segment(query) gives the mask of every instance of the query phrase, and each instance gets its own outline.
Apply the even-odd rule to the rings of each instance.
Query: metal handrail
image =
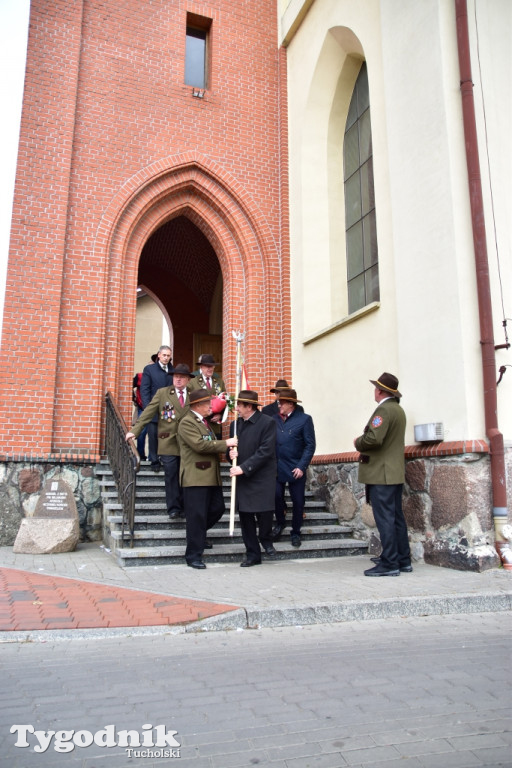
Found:
[[[130,547],[134,546],[134,538],[135,499],[136,491],[136,475],[140,468],[140,457],[135,446],[135,440],[126,441],[125,436],[128,431],[126,424],[110,391],[106,395],[106,452],[114,478],[116,484],[119,502],[122,506],[122,537],[120,541],[124,542],[125,523],[128,527],[130,538]]]

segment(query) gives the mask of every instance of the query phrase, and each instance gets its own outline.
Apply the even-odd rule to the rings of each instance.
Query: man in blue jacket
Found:
[[[155,362],[144,367],[141,382],[140,392],[142,401],[143,409],[147,408],[159,388],[172,386],[173,382],[172,373],[173,371],[171,357],[172,353],[170,347],[166,345],[162,345],[158,351]],[[151,468],[156,472],[160,471],[161,465],[158,455],[158,414],[154,418],[148,425],[148,458],[151,463]]]
[[[316,445],[314,426],[311,416],[297,410],[297,393],[293,388],[279,390],[279,413],[273,417],[277,426],[276,452],[277,456],[277,475],[275,501],[276,524],[272,533],[275,542],[279,539],[285,526],[284,503],[285,486],[288,485],[293,507],[291,535],[291,544],[295,547],[301,547],[301,530],[305,500],[306,473],[315,451]]]

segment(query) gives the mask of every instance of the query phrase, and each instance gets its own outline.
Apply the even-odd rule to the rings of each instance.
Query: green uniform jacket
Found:
[[[394,485],[404,483],[405,475],[405,467],[404,452],[406,417],[403,410],[394,398],[380,403],[374,412],[365,428],[363,435],[357,438],[355,444],[357,450],[361,452],[358,478],[360,482],[366,484]]]
[[[171,386],[162,388],[158,390],[148,405],[141,414],[131,430],[137,438],[145,426],[151,422],[154,416],[158,414],[158,455],[180,455],[177,435],[178,423],[189,410],[188,398],[183,408],[181,407],[175,387]]]
[[[212,377],[212,396],[215,396],[221,393],[226,391],[225,383],[218,375],[214,373]],[[206,380],[200,372],[196,374],[195,378],[190,381],[189,387],[191,391],[199,389],[203,389],[207,390]]]
[[[199,486],[216,486],[221,485],[220,467],[220,454],[225,453],[227,449],[226,441],[216,439],[212,430],[205,426],[201,418],[190,410],[180,421],[178,427],[178,437],[181,458],[180,469],[180,483],[182,487]]]

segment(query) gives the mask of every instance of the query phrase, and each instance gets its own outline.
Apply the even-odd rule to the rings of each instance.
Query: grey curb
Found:
[[[273,608],[256,610],[240,608],[185,625],[173,626],[166,625],[160,626],[71,630],[47,630],[23,632],[5,632],[0,635],[0,643],[66,641],[78,639],[88,640],[105,638],[177,634],[216,631],[234,631],[289,626],[299,626],[356,621],[376,620],[388,618],[512,611],[512,594],[489,593],[484,595],[464,594],[453,596],[442,596],[391,598],[378,600],[349,601],[345,603],[320,604],[315,606]]]

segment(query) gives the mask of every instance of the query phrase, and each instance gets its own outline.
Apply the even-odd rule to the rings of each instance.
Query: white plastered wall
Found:
[[[351,451],[353,437],[360,433],[373,406],[373,390],[368,381],[386,370],[398,374],[408,417],[407,442],[414,443],[413,424],[442,420],[447,441],[485,437],[478,309],[460,94],[454,3],[450,0],[430,0],[420,3],[403,0],[316,0],[313,4],[293,0],[285,6],[280,28],[287,43],[289,105],[293,382],[306,409],[314,416],[319,454]],[[369,75],[381,296],[380,305],[349,322],[346,300],[342,150],[344,123],[360,59],[366,58]],[[501,0],[496,1],[503,11],[502,25],[495,23],[488,2],[478,0],[481,61],[494,71],[488,101],[494,105],[504,101],[499,83],[510,86],[510,59],[505,40],[510,39],[510,16]],[[495,189],[499,189],[502,214],[502,285],[508,279],[506,306],[511,307],[510,228],[510,180],[498,162],[491,172]],[[499,388],[500,426],[506,438],[511,436],[512,369]],[[510,161],[510,113],[489,141]],[[496,344],[503,341],[496,269],[491,269]],[[481,35],[492,36],[492,45],[483,44]]]

